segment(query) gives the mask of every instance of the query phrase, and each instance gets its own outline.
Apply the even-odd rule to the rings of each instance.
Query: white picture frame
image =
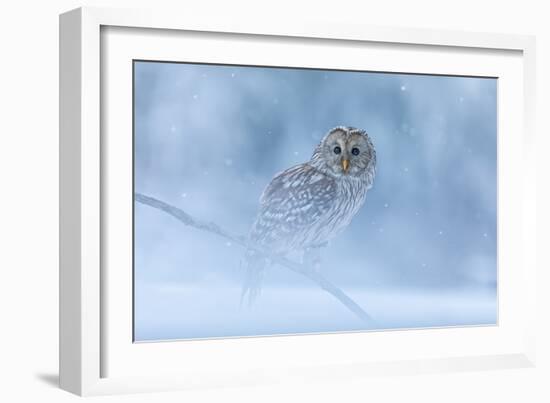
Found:
[[[60,386],[78,395],[91,395],[231,385],[240,385],[363,376],[374,374],[405,374],[533,366],[535,361],[534,328],[536,265],[535,261],[534,102],[535,81],[534,38],[529,36],[373,27],[305,21],[229,20],[198,19],[190,15],[175,15],[168,12],[95,8],[82,8],[60,15]],[[127,221],[115,219],[108,212],[124,211],[128,199],[115,192],[128,189],[127,172],[109,163],[109,155],[123,155],[128,109],[127,81],[120,67],[136,56],[135,52],[149,52],[148,58],[164,59],[187,32],[192,32],[194,37],[215,33],[217,42],[228,42],[237,36],[242,43],[216,56],[218,61],[244,60],[270,64],[278,52],[256,51],[245,57],[247,46],[262,46],[267,39],[275,47],[286,48],[292,58],[292,42],[304,46],[316,40],[336,52],[350,43],[348,51],[362,52],[361,46],[393,47],[376,67],[385,69],[409,51],[425,55],[424,62],[409,59],[400,71],[447,74],[496,75],[503,78],[500,88],[505,97],[499,100],[499,264],[499,323],[495,327],[412,330],[386,332],[266,337],[186,342],[134,344],[128,334],[129,285],[127,276],[113,276],[110,270],[112,256],[109,242],[119,242],[119,233],[127,233]],[[297,65],[327,63],[312,57],[296,61]],[[199,47],[189,41],[187,50],[195,49],[195,58],[201,58]],[[138,35],[140,47],[137,51],[131,40]],[[122,296],[115,301],[109,297],[113,291]],[[118,118],[113,120],[111,108],[116,108]],[[128,245],[121,234],[120,245]],[[117,80],[104,80],[107,74]],[[128,167],[127,160],[119,164]]]

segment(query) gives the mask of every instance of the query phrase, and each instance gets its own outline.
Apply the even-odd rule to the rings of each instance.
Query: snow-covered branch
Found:
[[[365,323],[374,323],[373,319],[351,298],[339,288],[333,284],[318,272],[311,270],[306,266],[281,256],[274,256],[256,245],[251,245],[247,242],[246,237],[229,232],[212,222],[206,222],[198,220],[182,210],[176,207],[155,198],[138,193],[135,193],[135,200],[140,203],[160,210],[174,217],[184,224],[195,228],[201,230],[213,233],[233,242],[263,255],[269,257],[270,261],[306,277],[337,299]]]

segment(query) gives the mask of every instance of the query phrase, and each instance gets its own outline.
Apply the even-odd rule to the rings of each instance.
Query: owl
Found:
[[[330,130],[316,147],[309,161],[289,168],[275,175],[261,195],[259,210],[248,236],[249,245],[254,245],[271,255],[283,256],[295,251],[302,252],[305,260],[309,267],[315,267],[319,260],[319,249],[346,228],[364,203],[368,189],[372,188],[376,167],[376,153],[373,143],[365,131],[352,127],[339,126]],[[248,248],[244,261],[246,276],[241,295],[241,301],[248,294],[249,303],[253,302],[260,290],[263,274],[269,263],[269,258]]]

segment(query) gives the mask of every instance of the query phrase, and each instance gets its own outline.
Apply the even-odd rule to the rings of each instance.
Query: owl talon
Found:
[[[304,252],[304,258],[303,260],[306,267],[311,271],[315,273],[320,272],[321,264],[320,247],[313,247],[307,248]]]
[[[321,268],[321,264],[320,260],[316,260],[316,261],[312,263],[311,268],[311,270],[315,273],[319,273]]]

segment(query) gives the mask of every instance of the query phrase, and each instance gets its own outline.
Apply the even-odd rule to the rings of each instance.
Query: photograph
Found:
[[[415,72],[364,71],[286,66],[257,66],[135,59],[133,63],[133,340],[137,342],[355,332],[498,325],[497,203],[497,77],[422,74]]]

